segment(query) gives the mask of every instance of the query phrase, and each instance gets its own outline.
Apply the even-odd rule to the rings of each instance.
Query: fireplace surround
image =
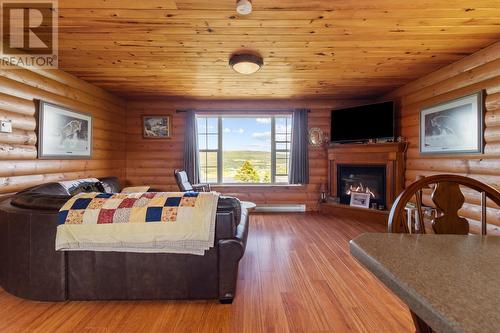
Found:
[[[320,206],[320,211],[339,217],[356,216],[383,223],[387,223],[388,213],[395,199],[404,189],[404,180],[406,143],[375,143],[371,144],[332,144],[328,149],[329,172],[328,176],[329,190],[329,197],[340,197],[340,203],[334,202],[328,202]],[[340,194],[345,191],[345,180],[349,181],[350,175],[353,185],[368,172],[365,171],[373,171],[372,175],[364,180],[370,184],[363,184],[363,188],[373,186],[372,182],[383,183],[376,186],[377,196],[380,198],[374,200],[378,205],[382,205],[387,209],[383,211],[353,207],[349,206],[350,196]],[[350,167],[352,170],[346,169],[346,174],[342,174],[344,167]]]

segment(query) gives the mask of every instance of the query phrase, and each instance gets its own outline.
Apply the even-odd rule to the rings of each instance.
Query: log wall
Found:
[[[125,105],[122,100],[100,89],[59,70],[30,70],[18,68],[19,69],[0,70],[0,120],[12,120],[13,133],[0,133],[0,196],[5,196],[31,186],[47,182],[87,177],[120,176],[123,180],[125,172],[125,147],[124,120]],[[37,160],[37,116],[35,100],[43,100],[93,115],[93,157],[89,160]]]
[[[296,100],[238,101],[210,100],[202,101],[188,100],[146,99],[129,100],[127,112],[127,185],[151,185],[161,190],[172,191],[178,190],[173,174],[174,170],[183,167],[183,158],[185,113],[175,113],[177,109],[239,110],[250,109],[254,110],[304,108],[311,109],[309,120],[309,127],[320,127],[329,137],[330,125],[330,116],[332,108],[339,108],[359,103],[366,101],[326,100],[314,100],[308,101]],[[328,175],[326,148],[310,148],[309,152],[310,166],[310,184],[302,186],[221,186],[215,188],[222,193],[236,196],[242,200],[248,200],[261,204],[306,204],[308,210],[316,210],[321,183],[326,184]],[[169,114],[173,116],[173,138],[168,140],[142,140],[141,116],[145,114]]]
[[[406,163],[406,184],[412,183],[420,174],[426,176],[435,174],[450,173],[471,177],[488,184],[500,190],[500,43],[497,43],[472,55],[417,80],[389,94],[384,99],[394,98],[399,103],[399,127],[402,136],[407,137],[410,143]],[[419,115],[422,108],[479,91],[486,90],[485,113],[485,150],[483,155],[456,155],[422,156],[419,152]],[[480,195],[466,190],[465,194],[467,202],[462,212],[464,216],[474,220],[480,220]],[[490,201],[488,213],[488,222],[500,226],[500,212]],[[429,204],[429,193],[424,200]]]

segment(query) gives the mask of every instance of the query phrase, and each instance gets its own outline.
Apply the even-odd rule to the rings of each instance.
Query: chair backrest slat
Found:
[[[432,222],[433,231],[437,234],[452,234],[467,235],[469,232],[469,224],[467,219],[463,218],[458,215],[458,211],[462,208],[465,201],[464,195],[461,191],[458,183],[452,182],[438,182],[433,192],[431,197],[438,211],[438,215]]]
[[[487,196],[485,192],[481,192],[481,233],[482,235],[486,235],[487,233]]]
[[[419,233],[425,234],[426,233],[425,229],[424,218],[422,212],[422,190],[420,190],[416,192],[416,205],[417,213],[419,228]]]
[[[468,187],[481,193],[481,233],[486,236],[487,230],[487,198],[491,199],[497,206],[500,206],[500,192],[490,186],[468,177],[453,175],[437,175],[423,178],[412,184],[404,191],[400,195],[395,201],[390,213],[388,227],[388,231],[397,233],[408,232],[408,228],[402,226],[405,219],[405,208],[408,202],[414,197],[416,198],[417,212],[419,223],[419,232],[424,233],[425,229],[422,211],[422,190],[428,188],[431,183],[435,185],[431,198],[437,210],[437,214],[432,221],[432,226],[435,233],[440,234],[469,234],[469,223],[467,219],[459,216],[459,211],[465,202],[464,196],[459,186]]]

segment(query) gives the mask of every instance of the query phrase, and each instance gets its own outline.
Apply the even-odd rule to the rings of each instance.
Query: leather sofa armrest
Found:
[[[245,247],[242,241],[235,239],[226,239],[218,241],[219,262],[218,266],[219,274],[219,301],[224,304],[229,304],[233,301],[236,289],[239,262],[243,255],[245,250]]]
[[[23,193],[19,193],[13,196],[11,201],[12,205],[20,208],[29,209],[40,210],[53,211],[57,211],[72,197],[67,195],[51,195],[43,193],[29,192],[25,192]]]
[[[235,237],[243,243],[244,248],[246,248],[247,238],[248,238],[249,224],[249,213],[247,209],[243,208],[242,208],[240,221],[236,229],[236,232]]]
[[[217,212],[216,233],[216,240],[227,239],[240,239],[246,246],[246,241],[248,233],[248,210],[241,206],[239,200],[232,198],[224,197],[225,202],[219,200],[219,204]]]
[[[224,304],[228,304],[232,303],[235,294],[238,272],[239,263],[245,252],[249,228],[249,218],[247,210],[243,208],[241,211],[240,220],[233,237],[228,239],[218,239],[219,265],[219,301]]]
[[[234,224],[234,212],[228,211],[224,212],[217,212],[216,221],[216,228],[215,232],[216,236],[216,242],[223,239],[231,239],[235,237],[236,231],[236,227]]]

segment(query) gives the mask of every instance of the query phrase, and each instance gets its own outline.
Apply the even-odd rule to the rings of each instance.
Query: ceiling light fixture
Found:
[[[236,3],[236,10],[238,14],[243,15],[247,15],[251,13],[252,11],[252,5],[251,0],[237,0]]]
[[[232,69],[238,73],[247,75],[252,74],[260,70],[263,65],[263,59],[261,56],[250,54],[236,54],[230,57],[229,65],[233,68]]]

